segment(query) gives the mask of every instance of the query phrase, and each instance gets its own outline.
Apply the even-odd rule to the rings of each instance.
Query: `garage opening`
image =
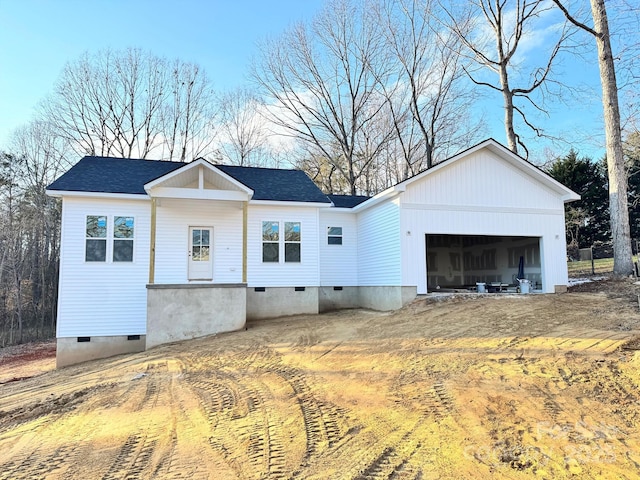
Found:
[[[427,269],[427,288],[429,292],[448,290],[476,291],[479,283],[484,284],[487,291],[517,292],[520,287],[519,277],[528,280],[530,290],[542,290],[542,277],[540,247],[540,238],[535,237],[464,235],[445,235],[425,234]]]

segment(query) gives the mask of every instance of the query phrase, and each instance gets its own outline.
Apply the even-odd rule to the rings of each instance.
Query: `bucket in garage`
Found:
[[[530,284],[529,280],[525,279],[519,279],[520,287],[520,293],[524,294],[528,294],[530,291]]]
[[[486,283],[482,282],[478,282],[477,284],[476,282],[477,289],[477,293],[486,293]]]

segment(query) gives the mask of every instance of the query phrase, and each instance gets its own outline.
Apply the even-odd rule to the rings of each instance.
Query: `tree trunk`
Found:
[[[610,215],[614,256],[614,274],[621,275],[629,275],[633,270],[633,266],[628,209],[627,190],[627,179],[622,146],[618,93],[613,55],[612,54],[606,8],[603,0],[591,0],[592,15],[594,22],[594,30],[598,33],[595,37],[599,56],[599,66],[602,88],[607,161],[609,184]]]
[[[513,94],[510,89],[506,64],[500,64],[500,81],[502,89],[505,113],[505,131],[509,148],[513,153],[518,154],[517,140],[514,127],[514,113]],[[504,58],[500,58],[501,62],[504,62]]]

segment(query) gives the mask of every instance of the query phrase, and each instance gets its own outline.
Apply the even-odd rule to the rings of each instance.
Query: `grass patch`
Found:
[[[588,275],[592,274],[592,269],[591,260],[586,260],[584,261],[572,261],[568,262],[568,272],[569,276],[574,277],[580,275]],[[614,260],[612,256],[611,258],[597,259],[594,260],[594,274],[605,274],[614,272],[613,271]],[[633,256],[633,262],[637,261],[637,257]]]

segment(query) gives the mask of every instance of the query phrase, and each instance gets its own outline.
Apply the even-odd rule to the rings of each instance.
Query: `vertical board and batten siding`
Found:
[[[61,256],[57,327],[57,337],[132,335],[146,334],[146,289],[149,267],[150,202],[143,200],[98,199],[77,197],[64,197],[62,211]],[[86,215],[106,215],[108,223],[112,224],[114,216],[134,216],[134,243],[133,262],[112,262],[110,258],[111,248],[107,247],[107,262],[85,262]],[[108,235],[107,242],[112,242]]]
[[[358,238],[358,286],[402,286],[401,267],[400,214],[398,197],[378,204],[357,214]]]
[[[213,257],[213,283],[242,283],[242,203],[200,200],[161,199],[157,208],[156,223],[155,284],[177,284],[188,283],[189,227],[213,227],[212,253]]]
[[[564,205],[560,195],[525,173],[486,150],[481,150],[408,185],[401,197],[402,251],[402,285],[417,285],[419,294],[426,293],[426,271],[425,234],[520,236],[540,238],[543,290],[550,293],[554,291],[554,285],[567,285],[566,251],[564,219]]]
[[[319,226],[319,209],[315,207],[305,207],[269,205],[252,205],[250,202],[248,207],[247,282],[249,287],[290,287],[295,286],[308,287],[316,287],[320,285],[318,232]],[[282,224],[280,228],[281,242],[284,237],[284,222],[301,222],[301,261],[297,263],[285,263],[282,248],[279,263],[262,263],[262,221],[278,221]]]
[[[319,241],[320,245],[320,286],[358,286],[358,263],[357,254],[358,250],[357,225],[356,214],[349,212],[336,212],[329,209],[321,209],[320,214]],[[328,245],[328,227],[342,227],[342,245]]]

